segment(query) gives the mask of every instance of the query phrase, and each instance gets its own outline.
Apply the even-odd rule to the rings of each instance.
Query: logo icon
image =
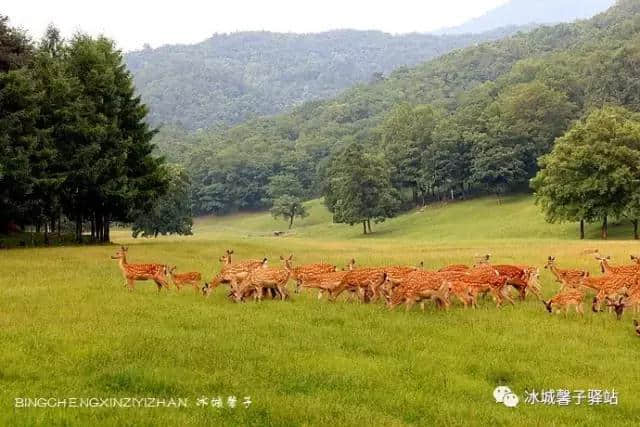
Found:
[[[519,403],[519,398],[516,394],[512,392],[510,388],[506,386],[499,386],[494,389],[493,394],[494,400],[495,398],[496,403],[502,403],[506,406],[510,408],[516,407]]]

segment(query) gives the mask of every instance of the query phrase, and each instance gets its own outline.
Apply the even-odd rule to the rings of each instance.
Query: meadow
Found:
[[[239,259],[268,257],[275,266],[279,255],[294,254],[294,263],[330,262],[343,267],[353,256],[359,265],[416,265],[423,260],[427,269],[455,263],[471,263],[474,255],[490,252],[495,263],[527,263],[543,267],[547,256],[554,254],[560,267],[586,267],[596,275],[599,265],[587,251],[596,247],[616,263],[628,263],[629,255],[640,253],[627,223],[612,227],[610,241],[600,241],[596,224],[587,228],[587,240],[579,241],[577,224],[547,225],[530,197],[515,195],[500,205],[492,198],[429,207],[374,226],[374,235],[362,236],[360,228],[333,224],[319,201],[310,202],[311,216],[295,223],[293,233],[277,238],[272,233],[287,226],[264,213],[239,214],[221,218],[201,218],[196,222],[194,236],[133,240],[127,230],[113,230],[113,245],[2,250],[0,258],[0,425],[345,425],[640,425],[640,372],[637,367],[640,342],[632,327],[633,313],[626,313],[620,322],[608,313],[562,316],[548,314],[536,298],[499,309],[487,298],[477,310],[463,310],[457,303],[448,313],[434,308],[389,311],[381,304],[317,301],[314,293],[292,294],[291,301],[235,304],[226,299],[222,287],[206,300],[189,289],[158,293],[152,283],[138,282],[133,293],[126,290],[116,262],[110,259],[119,244],[129,245],[129,262],[157,262],[177,265],[180,271],[201,271],[208,279],[219,270],[218,257],[231,247]],[[616,390],[619,405],[521,405],[511,409],[493,401],[492,392],[497,385],[507,385],[523,399],[525,390]],[[189,398],[188,408],[15,408],[15,397],[138,397]],[[559,290],[548,271],[540,268],[545,297]],[[225,407],[196,407],[197,398],[221,396]],[[231,409],[226,403],[227,396],[237,396],[238,406]],[[247,408],[241,403],[246,396],[252,401]]]

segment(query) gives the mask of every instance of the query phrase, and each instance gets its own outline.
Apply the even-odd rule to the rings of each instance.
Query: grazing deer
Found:
[[[570,306],[575,306],[576,312],[583,316],[584,316],[583,300],[585,296],[585,292],[580,289],[570,288],[556,295],[548,301],[542,301],[549,313],[553,313],[553,306],[555,305],[559,312],[564,308],[565,317],[567,317]]]
[[[191,285],[194,289],[197,294],[200,290],[200,285],[202,281],[202,275],[198,272],[176,273],[177,266],[174,266],[165,268],[165,276],[167,273],[179,292],[184,285]]]
[[[602,274],[640,274],[640,265],[634,263],[633,265],[613,266],[609,264],[610,256],[605,257],[599,256],[594,257],[600,262],[600,266]]]
[[[606,303],[608,307],[613,308],[613,309],[616,314],[617,321],[618,320],[620,320],[624,312],[625,307],[624,296],[620,296],[620,297],[617,301],[610,298],[611,297],[606,297]]]
[[[168,289],[169,285],[167,282],[165,274],[165,265],[159,264],[129,264],[127,261],[126,256],[128,248],[121,246],[121,248],[110,258],[119,260],[119,266],[125,280],[125,287],[128,287],[129,291],[134,291],[135,281],[140,280],[152,280],[156,283],[158,292],[164,287]]]
[[[582,279],[586,276],[588,277],[590,275],[587,271],[571,269],[558,269],[555,263],[556,258],[549,255],[547,263],[544,268],[549,269],[556,278],[556,282],[561,283],[564,290],[567,287],[573,287],[577,286]]]
[[[336,266],[327,264],[319,263],[321,264],[311,264],[294,267],[291,274],[291,279],[293,279],[296,283],[295,293],[299,293],[301,284],[309,278],[319,274],[335,272],[336,270]]]
[[[211,283],[206,283],[202,289],[204,295],[208,297],[211,293],[216,288],[222,283],[229,285],[232,293],[240,282],[244,280],[249,274],[252,271],[259,268],[267,268],[267,259],[266,257],[261,260],[248,260],[232,263],[231,258],[233,251],[231,250],[227,250],[226,255],[221,257],[220,260],[222,264],[221,270],[211,281]]]
[[[639,321],[634,319],[633,322],[633,326],[634,324],[635,331],[638,336],[640,336],[640,323]]]
[[[598,292],[594,299],[592,309],[595,312],[599,312],[601,303],[606,297],[613,298],[617,298],[617,295],[626,293],[628,289],[634,287],[638,282],[637,276],[617,274],[613,275],[607,275],[596,277],[584,276],[578,285]]]
[[[277,289],[283,301],[289,296],[286,290],[287,281],[288,282],[292,272],[292,267],[291,262],[294,255],[290,255],[288,258],[280,257],[284,264],[284,268],[272,268],[268,267],[262,268],[257,268],[251,271],[234,292],[235,299],[239,302],[243,300],[251,289],[255,289],[255,298],[260,301],[264,294],[264,289],[268,288]]]
[[[640,310],[640,286],[635,285],[630,288],[625,296],[626,297],[624,301],[626,307],[632,307],[634,314],[638,313]]]

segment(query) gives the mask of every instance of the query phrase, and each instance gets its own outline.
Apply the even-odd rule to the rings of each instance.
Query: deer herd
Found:
[[[288,281],[294,281],[296,294],[305,289],[318,291],[318,300],[326,296],[332,302],[345,292],[364,303],[382,300],[392,309],[403,304],[407,310],[419,302],[424,311],[426,301],[433,301],[439,308],[447,310],[456,299],[466,308],[476,308],[479,296],[490,295],[498,308],[506,303],[515,304],[512,294],[515,290],[523,302],[530,293],[540,299],[549,313],[564,311],[565,318],[572,306],[578,314],[584,315],[583,304],[588,291],[593,293],[592,312],[600,312],[603,303],[620,319],[625,309],[630,307],[636,314],[640,309],[640,258],[631,255],[632,264],[613,267],[609,259],[595,252],[602,274],[594,277],[585,270],[561,269],[557,266],[555,257],[548,257],[545,268],[551,272],[561,287],[560,292],[547,301],[542,299],[538,268],[530,265],[497,265],[490,263],[490,255],[477,257],[473,265],[452,265],[436,270],[426,270],[421,262],[419,266],[357,267],[353,258],[342,270],[331,264],[322,263],[293,266],[293,255],[281,258],[281,267],[269,267],[267,258],[252,260],[235,260],[230,249],[219,260],[221,264],[219,273],[208,282],[204,282],[199,272],[176,273],[176,267],[162,264],[129,264],[126,257],[128,248],[122,246],[112,258],[118,260],[127,288],[132,291],[137,280],[153,280],[159,292],[162,288],[168,289],[170,280],[179,291],[184,285],[193,287],[194,291],[207,297],[221,284],[228,285],[228,297],[237,302],[267,298],[285,300],[289,298]],[[634,320],[635,331],[640,336],[640,324]]]

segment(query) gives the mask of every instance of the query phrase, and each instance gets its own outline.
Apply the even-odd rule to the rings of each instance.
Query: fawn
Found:
[[[135,285],[135,281],[140,280],[152,280],[156,283],[158,292],[164,287],[168,289],[169,285],[167,282],[165,274],[165,265],[159,264],[130,264],[127,262],[126,255],[129,249],[121,245],[121,248],[110,258],[119,260],[119,266],[125,280],[125,287],[128,287],[129,291],[133,291]]]
[[[542,301],[549,313],[553,313],[553,306],[555,305],[560,312],[564,307],[565,318],[568,316],[568,311],[571,306],[574,306],[577,313],[584,317],[583,301],[585,294],[584,290],[572,288],[570,288],[558,294],[549,300],[547,301]]]
[[[179,292],[184,285],[191,285],[194,289],[197,294],[200,290],[200,284],[202,281],[202,275],[198,272],[176,273],[177,266],[175,266],[165,268],[165,276],[167,273]]]

